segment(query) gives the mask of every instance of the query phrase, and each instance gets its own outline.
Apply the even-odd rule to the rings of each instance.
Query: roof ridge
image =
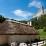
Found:
[[[4,21],[8,21],[16,23],[22,24],[26,26],[26,25],[31,27],[33,27],[27,24],[16,21],[12,20],[6,20]]]

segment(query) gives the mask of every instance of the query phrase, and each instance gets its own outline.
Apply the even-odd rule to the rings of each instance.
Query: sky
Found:
[[[0,0],[0,15],[5,16],[3,17],[8,18],[18,20],[27,20],[32,19],[34,15],[38,12],[39,9],[43,6],[46,11],[46,0]]]

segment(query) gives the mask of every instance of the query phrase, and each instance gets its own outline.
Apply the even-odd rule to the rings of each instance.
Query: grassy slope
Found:
[[[45,39],[46,37],[46,32],[43,31],[43,29],[40,29],[38,30],[40,35],[40,39]]]
[[[44,45],[42,46],[46,46],[46,44]]]

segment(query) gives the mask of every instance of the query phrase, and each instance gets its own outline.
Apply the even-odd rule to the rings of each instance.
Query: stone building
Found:
[[[35,39],[39,39],[39,35],[38,31],[31,26],[27,24],[20,23],[15,21],[9,20],[7,20],[3,22],[0,26],[0,45],[7,43],[7,44],[11,45],[12,42],[21,43],[21,42],[25,42],[29,41],[30,43],[30,40],[34,41]]]

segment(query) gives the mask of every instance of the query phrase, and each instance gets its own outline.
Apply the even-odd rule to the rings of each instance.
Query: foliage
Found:
[[[16,21],[18,20],[11,19],[11,20]]]
[[[38,29],[39,35],[40,35],[40,39],[45,39],[46,37],[46,32],[43,31],[43,29]]]
[[[35,18],[31,19],[33,27],[35,27],[37,29],[43,29],[43,27],[46,27],[46,14],[42,15],[39,19]]]
[[[27,21],[23,20],[21,21],[19,21],[19,22],[27,24]]]
[[[4,20],[5,22],[5,19],[1,14],[0,17],[0,22],[1,24]]]
[[[43,27],[43,31],[46,32],[46,27]]]
[[[45,46],[46,46],[46,44],[42,45]]]
[[[38,23],[37,18],[34,18],[30,21],[32,21],[32,26],[36,28],[37,28]]]

